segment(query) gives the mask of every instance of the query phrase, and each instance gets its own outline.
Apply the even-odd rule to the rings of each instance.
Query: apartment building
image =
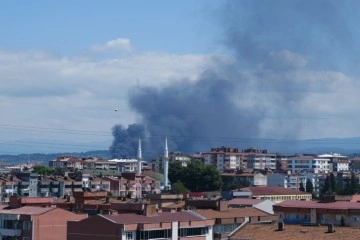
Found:
[[[248,188],[243,188],[238,190],[234,190],[232,191],[233,197],[251,198],[256,199],[267,199],[277,203],[286,200],[311,200],[312,198],[312,194],[304,192],[297,190],[288,189],[283,187],[246,187]]]
[[[222,173],[221,176],[224,186],[231,186],[229,185],[235,186],[241,184],[248,186],[267,186],[267,175],[262,174],[260,173],[256,173],[245,172],[241,173]]]
[[[243,224],[250,222],[251,223],[263,223],[265,222],[270,223],[273,221],[278,221],[278,216],[274,215],[264,212],[255,208],[237,208],[233,209],[228,209],[225,211],[220,211],[209,209],[205,209],[193,210],[198,214],[207,218],[215,220],[215,223],[213,229],[214,235],[213,239],[216,240],[227,239],[230,234],[239,227]]]
[[[290,189],[295,190],[299,190],[300,186],[301,182],[306,190],[306,184],[308,179],[312,182],[313,186],[313,191],[316,196],[319,196],[327,175],[325,174],[320,174],[308,173],[304,172],[306,173],[290,173],[286,174],[282,173],[276,173],[268,174],[267,177],[267,186],[272,187],[279,186]]]
[[[347,156],[344,156],[339,153],[328,153],[326,154],[318,155],[318,157],[322,158],[326,158],[330,159],[329,164],[329,168],[330,172],[345,172],[349,171],[349,160]]]
[[[67,221],[72,220],[81,220],[87,217],[84,215],[78,215],[65,210],[53,207],[40,207],[27,206],[14,209],[0,209],[0,239],[5,240],[15,240],[19,239],[24,240],[43,240],[47,239],[58,240],[62,240],[66,239],[67,227]]]
[[[80,221],[69,221],[68,225],[67,240],[88,240],[90,235],[92,240],[124,240],[147,239],[186,239],[207,240],[211,240],[213,235],[213,230],[214,220],[208,219],[191,211],[173,212],[165,212],[157,211],[155,205],[147,205],[143,215],[130,213],[107,215],[96,215]]]
[[[181,163],[181,166],[186,167],[190,162],[192,158],[192,157],[189,156],[179,151],[174,151],[176,152],[170,152],[168,158],[169,161],[177,161]],[[151,166],[151,170],[157,172],[162,172],[165,170],[163,169],[164,163],[164,156],[158,156],[156,159],[152,160],[150,164]]]
[[[229,148],[222,146],[223,147],[215,148],[211,148],[211,151],[207,153],[202,153],[203,157],[204,164],[208,164],[212,165],[217,168],[220,172],[233,172],[237,170],[242,168],[242,156],[246,155],[246,154],[239,152],[239,148]]]
[[[325,173],[326,174],[330,172],[330,159],[328,158],[323,158],[312,155],[302,155],[304,156],[289,157],[288,160],[288,171],[292,171],[290,172],[295,173],[309,172],[317,174],[321,173]]]
[[[274,205],[274,212],[278,215],[280,220],[284,221],[285,223],[314,224],[328,224],[341,225],[343,220],[344,226],[356,227],[360,227],[360,212],[359,214],[360,207],[359,196],[356,195],[352,196],[337,196],[330,201],[292,201],[288,200]]]
[[[276,154],[267,153],[266,150],[265,152],[261,152],[249,153],[247,156],[247,166],[249,170],[251,170],[250,169],[254,171],[259,170],[268,170],[275,171],[276,169],[276,161],[277,159]]]

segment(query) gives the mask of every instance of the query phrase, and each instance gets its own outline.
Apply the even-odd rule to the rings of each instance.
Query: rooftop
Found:
[[[225,211],[218,211],[210,209],[204,209],[194,210],[194,212],[203,216],[210,219],[221,218],[229,218],[242,217],[261,216],[269,216],[269,214],[258,209],[254,208],[232,208]]]
[[[53,210],[57,208],[53,207],[39,207],[25,206],[23,207],[22,207],[14,209],[2,209],[0,210],[0,214],[11,214],[28,215],[39,215]]]
[[[240,205],[253,205],[258,204],[266,200],[262,199],[257,199],[241,198],[234,198],[230,200],[229,201],[229,205],[233,204]]]
[[[285,224],[285,231],[277,231],[277,224],[247,224],[237,231],[230,239],[250,239],[273,240],[273,239],[280,240],[309,240],[314,239],[318,240],[325,239],[345,239],[350,240],[355,239],[359,239],[360,232],[360,228],[339,227],[335,227],[335,233],[328,233],[328,226],[311,226],[293,225],[289,225]]]
[[[260,187],[249,187],[241,189],[242,192],[251,192],[253,196],[254,195],[300,195],[309,194],[311,193],[304,192],[297,190],[281,187],[276,187],[278,186],[272,187],[264,187],[258,186]]]
[[[190,211],[183,211],[179,212],[160,212],[153,216],[149,217],[149,216],[134,214],[130,214],[108,215],[99,215],[111,221],[115,222],[119,224],[124,224],[145,223],[157,223],[164,222],[185,221],[199,221],[204,220],[201,216],[197,216],[194,212]]]
[[[292,200],[286,200],[282,202],[274,205],[275,206],[293,208],[306,208],[327,209],[338,209],[342,210],[353,209],[360,209],[360,202],[341,201],[329,202],[308,201]]]

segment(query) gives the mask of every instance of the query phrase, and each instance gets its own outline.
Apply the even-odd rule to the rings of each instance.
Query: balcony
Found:
[[[21,229],[14,229],[0,228],[0,235],[3,236],[21,236]]]

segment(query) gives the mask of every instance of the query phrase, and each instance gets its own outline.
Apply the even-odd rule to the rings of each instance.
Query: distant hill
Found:
[[[238,142],[231,143],[227,142],[223,145],[231,147],[237,147],[240,149],[245,149],[251,147],[262,149],[266,149],[272,153],[278,153],[286,155],[307,153],[320,154],[334,152],[349,156],[356,155],[360,155],[360,137],[355,137],[353,138],[327,138],[319,139],[297,140],[285,139],[287,140],[269,139],[256,139],[250,140],[240,146]],[[17,164],[27,162],[35,162],[47,164],[48,161],[55,159],[60,156],[91,157],[96,157],[106,159],[112,159],[109,150],[91,150],[93,151],[77,152],[45,153],[24,154],[12,155],[8,154],[0,155],[0,161],[12,164]],[[203,149],[203,151],[207,151],[212,147],[218,147],[210,145],[208,149]],[[180,149],[175,149],[180,151]]]
[[[46,164],[47,166],[48,161],[55,159],[60,156],[72,156],[81,158],[84,157],[96,157],[106,159],[110,159],[111,157],[110,152],[107,150],[93,150],[95,151],[79,152],[72,152],[56,153],[44,154],[40,153],[28,154],[10,155],[8,154],[4,155],[0,155],[0,162],[4,162],[9,163],[14,165],[27,162],[33,162],[41,164]]]

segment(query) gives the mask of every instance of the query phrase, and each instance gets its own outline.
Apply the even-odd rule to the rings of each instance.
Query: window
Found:
[[[126,240],[133,240],[134,238],[135,233],[133,232],[127,232],[125,233],[126,235]]]
[[[180,237],[195,236],[200,235],[204,235],[208,233],[208,228],[206,227],[200,227],[198,228],[180,228],[178,231],[178,236]]]
[[[31,222],[29,221],[24,221],[23,224],[23,229],[26,230],[31,230]]]
[[[353,216],[353,222],[360,222],[360,217],[358,216]]]
[[[136,239],[139,240],[157,239],[165,238],[167,239],[171,239],[172,237],[172,230],[170,229],[165,229],[163,230],[154,230],[144,231],[140,231]]]

